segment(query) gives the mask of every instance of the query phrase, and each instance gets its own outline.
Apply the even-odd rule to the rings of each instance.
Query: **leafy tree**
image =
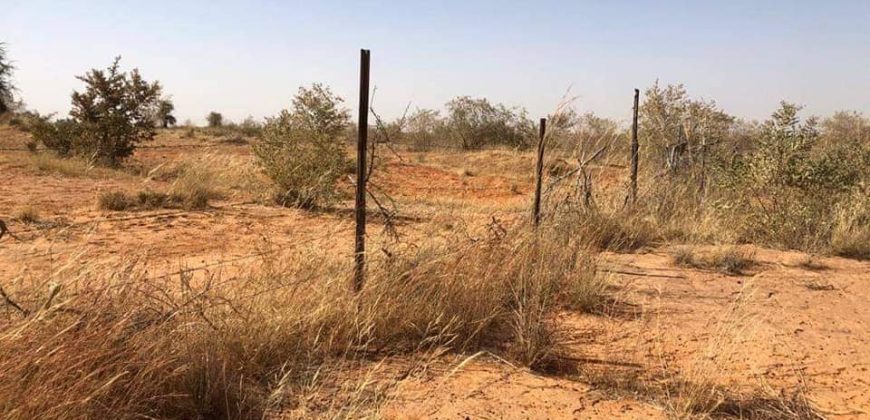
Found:
[[[223,126],[223,114],[213,111],[206,116],[207,126],[214,128]]]
[[[16,90],[12,80],[12,75],[14,68],[8,58],[4,43],[0,42],[0,115],[12,109],[14,100],[13,93]]]
[[[261,169],[277,184],[279,190],[276,199],[280,204],[307,208],[329,204],[336,196],[336,182],[347,167],[343,134],[350,123],[349,111],[341,106],[343,100],[331,92],[329,88],[315,83],[311,88],[302,87],[295,96],[290,110],[282,110],[277,116],[267,119],[259,139],[252,147]]]
[[[504,145],[520,148],[525,148],[529,146],[534,135],[534,125],[527,116],[525,110],[509,108],[501,104],[491,104],[488,100],[483,98],[477,99],[465,96],[452,99],[446,106],[448,111],[447,124],[449,128],[461,147],[466,150],[479,149],[488,145]]]
[[[168,98],[165,98],[158,101],[155,111],[155,119],[164,129],[173,126],[177,123],[176,117],[173,114],[175,109],[172,101]]]
[[[78,154],[89,156],[99,163],[114,166],[133,153],[138,143],[152,139],[155,133],[150,114],[160,97],[161,88],[158,82],[150,83],[144,80],[136,69],[129,73],[122,72],[119,67],[120,57],[117,57],[111,66],[104,70],[93,69],[84,75],[77,78],[86,84],[84,92],[75,91],[72,95],[72,109],[70,113],[71,118],[78,126],[76,140],[70,149]]]

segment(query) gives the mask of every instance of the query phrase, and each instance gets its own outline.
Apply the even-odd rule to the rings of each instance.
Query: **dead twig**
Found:
[[[11,298],[0,285],[0,297],[2,297],[6,304],[12,307],[17,310],[25,317],[29,317],[29,311],[23,308],[14,301]]]

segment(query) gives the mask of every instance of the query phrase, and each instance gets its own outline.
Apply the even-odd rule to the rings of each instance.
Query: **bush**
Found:
[[[342,99],[334,94],[326,87],[316,84],[309,88],[301,88],[293,100],[292,111],[284,110],[278,115],[267,120],[259,140],[254,144],[253,149],[258,163],[268,177],[276,183],[279,190],[276,199],[280,204],[305,208],[327,205],[336,197],[336,182],[347,166],[343,138],[344,131],[350,122],[349,112],[341,107]]]
[[[814,118],[801,123],[798,117],[800,107],[783,102],[781,108],[763,125],[754,150],[728,167],[719,182],[727,191],[718,206],[729,211],[734,225],[739,226],[743,240],[794,249],[813,250],[826,247],[830,243],[835,221],[834,210],[838,203],[850,200],[849,191],[856,187],[861,180],[862,164],[844,154],[848,152],[840,148],[820,148],[820,135]],[[861,156],[860,150],[852,153]]]
[[[454,140],[462,149],[469,150],[479,149],[486,146],[500,145],[518,148],[526,148],[530,146],[534,137],[534,124],[526,115],[525,110],[512,109],[500,104],[493,105],[486,99],[475,99],[467,96],[456,98],[447,103],[448,116],[446,123]]]
[[[132,195],[119,191],[107,192],[100,195],[98,201],[98,208],[102,210],[113,211],[142,210],[150,210],[167,208],[172,209],[200,210],[208,207],[208,203],[211,196],[208,191],[198,189],[183,193],[167,193],[144,190]]]
[[[52,122],[49,117],[35,117],[30,119],[29,130],[35,139],[61,156],[78,155],[104,165],[115,166],[132,154],[139,143],[152,139],[155,134],[151,115],[159,97],[161,89],[159,84],[146,82],[135,68],[130,74],[119,71],[119,56],[107,70],[93,70],[77,78],[87,84],[84,93],[74,92],[72,96],[72,108],[69,119],[63,119]]]
[[[407,117],[406,122],[406,128],[403,134],[411,149],[417,151],[428,151],[438,146],[445,146],[445,141],[448,140],[444,122],[440,117],[438,111],[427,109],[419,109]]]
[[[101,194],[98,199],[98,208],[102,210],[115,211],[122,211],[126,210],[134,205],[134,203],[126,193],[118,191],[114,191],[112,192],[106,192]]]
[[[712,269],[728,275],[741,275],[747,269],[756,264],[754,256],[751,252],[741,250],[734,247],[727,247],[714,250],[706,255],[698,257],[692,248],[686,246],[682,246],[675,249],[672,254],[673,262],[677,265],[687,267],[702,269]]]
[[[30,131],[34,140],[40,143],[46,148],[54,151],[60,156],[64,157],[72,155],[74,151],[81,148],[82,131],[81,126],[71,119],[62,119],[55,121],[51,121],[45,117],[36,117],[28,125]]]
[[[41,219],[38,209],[32,205],[28,205],[18,209],[13,217],[13,219],[21,222],[27,224],[38,223]]]

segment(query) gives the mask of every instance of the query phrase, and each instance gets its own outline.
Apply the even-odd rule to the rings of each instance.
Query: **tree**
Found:
[[[725,138],[734,121],[733,117],[720,110],[715,102],[691,99],[682,83],[661,88],[657,82],[645,92],[645,98],[640,110],[640,142],[647,147],[653,162],[675,173],[682,167],[691,166],[697,163],[703,166],[710,146]]]
[[[461,147],[466,150],[477,149],[487,145],[505,145],[520,148],[528,147],[533,136],[534,126],[527,116],[525,110],[509,108],[501,104],[492,104],[485,98],[477,99],[465,96],[453,99],[446,105],[448,112],[447,124],[453,134],[457,137]]]
[[[208,127],[221,127],[223,124],[223,118],[222,114],[214,111],[211,111],[206,117]]]
[[[155,121],[165,129],[176,124],[177,122],[176,118],[173,114],[174,110],[174,105],[170,98],[164,98],[158,101],[155,111]]]
[[[341,106],[343,100],[331,92],[329,88],[316,83],[311,88],[301,87],[292,102],[292,110],[282,110],[277,116],[267,119],[258,142],[253,145],[253,151],[264,173],[276,183],[279,189],[276,199],[280,204],[306,208],[329,204],[336,196],[336,183],[348,165],[345,154],[344,133],[350,122],[349,111]]]
[[[7,57],[7,55],[4,43],[0,42],[0,114],[6,113],[12,109],[14,100],[13,92],[16,90],[12,80],[12,75],[14,68]]]
[[[430,150],[435,146],[437,141],[443,138],[443,131],[444,123],[440,116],[438,111],[429,109],[418,109],[407,117],[406,124],[406,136],[411,146],[415,150],[426,151]]]
[[[72,109],[69,114],[78,127],[78,139],[73,149],[76,153],[88,156],[103,164],[114,166],[133,153],[138,143],[153,139],[155,133],[150,114],[160,97],[161,88],[158,82],[150,83],[144,80],[136,69],[129,73],[122,72],[119,67],[120,57],[117,57],[111,66],[104,70],[93,69],[84,75],[77,78],[86,84],[84,92],[75,91],[72,95]]]

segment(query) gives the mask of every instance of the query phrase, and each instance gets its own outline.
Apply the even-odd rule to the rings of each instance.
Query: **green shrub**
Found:
[[[336,196],[336,183],[347,165],[343,138],[344,130],[350,123],[348,111],[341,107],[342,99],[334,94],[325,86],[316,84],[309,88],[301,88],[293,100],[292,111],[284,110],[278,115],[267,120],[259,140],[254,144],[253,149],[258,163],[268,177],[276,183],[278,188],[276,199],[280,204],[305,208],[329,204]]]
[[[81,126],[71,119],[62,119],[55,121],[51,121],[47,118],[43,117],[32,119],[28,126],[33,138],[36,142],[40,143],[46,148],[54,151],[60,156],[64,157],[72,155],[74,150],[80,148],[81,132]]]
[[[52,122],[47,118],[37,118],[32,127],[34,138],[41,142],[46,148],[56,151],[60,156],[79,155],[101,164],[115,166],[132,154],[139,143],[152,139],[155,133],[152,118],[153,110],[157,103],[161,90],[160,84],[146,82],[135,68],[130,74],[119,71],[119,56],[107,70],[93,70],[77,78],[86,84],[84,92],[73,92],[71,118]]]
[[[78,79],[86,83],[85,92],[74,92],[72,96],[72,108],[70,115],[77,125],[78,142],[74,144],[75,153],[91,157],[98,163],[114,166],[132,154],[139,143],[152,139],[155,133],[150,114],[160,97],[161,88],[158,83],[150,83],[144,80],[136,68],[128,74],[119,70],[120,57],[117,57],[111,66],[104,70],[93,69]]]
[[[741,159],[737,159],[720,180],[727,193],[718,206],[728,210],[734,223],[741,231],[741,240],[795,249],[812,250],[827,247],[830,243],[835,221],[834,210],[839,203],[850,199],[849,191],[861,181],[861,165],[844,155],[846,151],[841,148],[820,147],[820,135],[814,118],[801,123],[797,115],[801,107],[783,102],[781,106],[762,127],[753,151]]]

